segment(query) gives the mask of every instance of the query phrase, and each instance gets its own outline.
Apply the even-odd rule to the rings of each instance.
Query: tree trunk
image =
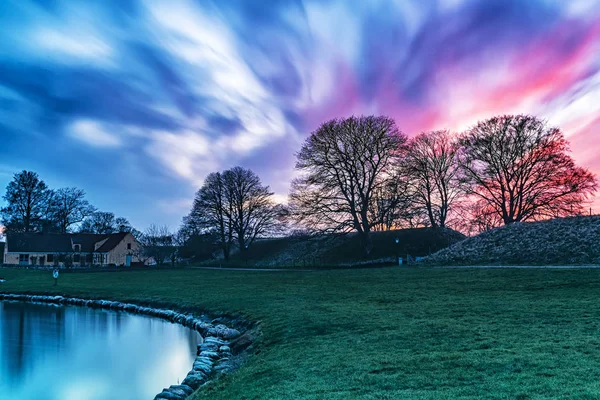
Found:
[[[433,207],[431,203],[427,202],[426,205],[426,207],[428,215],[432,228],[437,228],[437,223],[434,216],[433,211]]]
[[[224,259],[225,261],[229,261],[230,257],[230,253],[229,246],[226,245],[228,244],[225,244],[222,246]]]
[[[362,243],[365,257],[366,258],[371,254],[373,247],[372,239],[369,230],[360,233]]]

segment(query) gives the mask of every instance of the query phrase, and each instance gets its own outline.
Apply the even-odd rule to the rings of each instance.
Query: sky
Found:
[[[532,113],[561,128],[570,141],[576,162],[600,175],[600,0],[226,0],[97,0],[4,0],[0,2],[0,189],[4,189],[16,171],[35,170],[51,187],[78,186],[86,191],[88,199],[98,208],[127,218],[141,231],[153,222],[176,228],[191,206],[193,196],[208,173],[240,165],[255,170],[283,202],[294,174],[295,154],[308,134],[328,119],[363,114],[384,114],[393,117],[401,130],[410,136],[432,129],[465,130],[479,120],[503,113]],[[600,213],[600,201],[593,204]]]

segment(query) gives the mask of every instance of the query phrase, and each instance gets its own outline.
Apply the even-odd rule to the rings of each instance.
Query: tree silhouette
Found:
[[[47,186],[44,181],[40,180],[38,174],[34,172],[24,170],[14,175],[13,179],[8,185],[3,199],[8,203],[7,206],[1,209],[2,222],[5,227],[7,232],[33,232],[41,230],[44,222],[48,220],[52,196],[52,192]]]
[[[286,211],[272,201],[273,194],[268,187],[262,184],[259,177],[252,171],[238,166],[223,172],[216,172],[208,175],[203,185],[196,194],[192,209],[185,221],[189,229],[193,230],[195,234],[208,233],[216,233],[220,248],[222,249],[225,260],[229,259],[233,243],[237,242],[240,251],[244,252],[253,242],[256,238],[277,232],[281,227],[281,218]]]
[[[504,224],[542,218],[566,216],[582,212],[584,203],[596,190],[596,181],[594,175],[586,169],[576,166],[573,159],[568,155],[568,143],[559,129],[548,127],[545,122],[532,116],[522,115],[506,115],[493,118],[480,122],[461,137],[459,157],[463,182],[469,185],[469,194],[482,202],[486,215],[493,211],[501,218]]]
[[[397,165],[402,151],[407,141],[406,136],[399,131],[392,119],[381,116],[363,116],[325,122],[306,140],[297,156],[296,169],[303,175],[293,181],[290,202],[298,222],[311,229],[323,232],[355,231],[360,234],[363,242],[365,254],[369,254],[372,249],[370,233],[374,227],[385,223],[387,214],[395,210],[404,195]],[[386,201],[377,201],[380,193],[386,193]]]
[[[457,201],[464,191],[459,180],[459,168],[457,160],[458,146],[452,140],[449,131],[434,131],[423,133],[410,140],[409,149],[403,165],[410,182],[413,194],[413,206],[424,210],[432,227],[445,227],[452,205]]]
[[[55,191],[52,200],[51,211],[52,217],[59,229],[59,233],[67,233],[70,227],[75,224],[82,222],[87,217],[93,214],[96,210],[85,198],[85,193],[82,189],[74,188],[62,188]]]

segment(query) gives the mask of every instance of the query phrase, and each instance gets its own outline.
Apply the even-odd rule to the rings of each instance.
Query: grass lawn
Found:
[[[180,308],[241,313],[261,323],[263,337],[257,348],[240,370],[211,384],[197,395],[195,399],[288,399],[299,398],[322,399],[473,399],[486,398],[509,399],[562,398],[600,399],[600,269],[567,270],[521,269],[412,269],[386,268],[376,269],[305,272],[258,272],[187,270],[62,274],[58,288],[53,288],[50,272],[0,270],[0,275],[9,281],[0,285],[2,292],[58,293],[67,295],[176,305]]]

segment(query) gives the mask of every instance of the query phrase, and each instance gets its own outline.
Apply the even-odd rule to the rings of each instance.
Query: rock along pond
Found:
[[[198,345],[203,340],[198,333],[180,325],[146,316],[83,307],[0,301],[0,399],[93,400],[111,400],[115,399],[136,400],[151,399],[164,388],[182,381],[194,362]]]

